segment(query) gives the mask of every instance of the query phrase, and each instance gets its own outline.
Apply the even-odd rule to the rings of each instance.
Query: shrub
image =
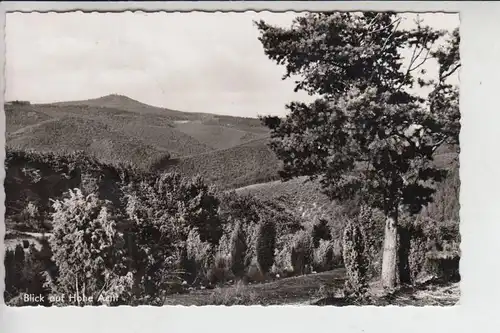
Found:
[[[245,254],[245,267],[247,270],[249,266],[256,262],[256,250],[258,231],[258,223],[247,223],[244,227],[244,233],[246,237],[245,242],[247,245],[247,250]]]
[[[132,286],[130,282],[130,276],[126,276],[124,241],[123,234],[119,231],[108,202],[98,199],[93,193],[85,197],[80,190],[69,191],[69,196],[62,200],[56,200],[53,205],[54,209],[52,222],[53,226],[53,236],[50,240],[54,260],[58,267],[57,285],[52,280],[52,286],[56,291],[68,295],[77,295],[87,297],[81,301],[66,298],[67,304],[78,305],[96,305],[104,302],[99,298],[112,290],[116,291],[121,288],[118,302],[129,299]]]
[[[5,286],[4,297],[6,301],[10,300],[23,291],[23,272],[25,257],[24,251],[22,246],[19,243],[14,250],[8,249],[5,250],[4,264],[5,270]]]
[[[318,246],[314,251],[314,256],[313,267],[315,271],[324,271],[331,270],[334,265],[334,261],[333,244],[329,241],[321,239]]]
[[[213,262],[213,266],[209,267],[207,275],[208,282],[212,284],[221,283],[225,282],[229,280],[233,277],[231,270],[231,242],[230,235],[226,234],[223,234],[215,251]]]
[[[28,202],[28,203],[21,212],[19,217],[23,222],[29,231],[30,230],[43,230],[42,219],[37,205],[33,202]]]
[[[384,215],[381,211],[362,205],[361,204],[357,217],[358,225],[359,229],[362,234],[365,244],[365,253],[368,262],[367,273],[367,278],[376,278],[380,276],[383,241],[384,237],[385,219]]]
[[[307,273],[311,270],[311,266],[313,262],[314,251],[312,239],[309,233],[304,230],[302,230],[294,235],[293,244],[291,251],[291,261],[294,273],[302,275]]]
[[[36,220],[40,219],[42,229],[50,229],[50,225],[45,225],[45,222],[51,219],[50,215],[53,209],[50,199],[61,199],[69,189],[82,188],[85,178],[99,182],[99,198],[104,199],[114,200],[121,195],[117,191],[121,182],[132,178],[136,178],[139,174],[137,170],[131,166],[103,164],[99,162],[93,157],[78,151],[69,153],[39,152],[24,150],[19,150],[7,148],[5,162],[6,170],[5,184],[6,198],[6,216],[14,219],[23,220],[18,222],[26,223],[20,213],[25,207],[27,202],[31,202],[36,207],[38,212]]]
[[[406,226],[411,234],[409,257],[410,274],[413,282],[417,281],[420,278],[430,278],[428,277],[451,279],[460,279],[458,268],[460,257],[459,245],[461,240],[459,229],[459,210],[460,206],[459,199],[460,182],[458,168],[454,166],[451,170],[447,178],[439,187],[433,197],[433,201],[426,207],[422,211],[417,217]]]
[[[279,274],[282,278],[293,274],[294,268],[292,264],[292,260],[291,256],[294,240],[294,234],[288,234],[280,237],[278,246],[275,252],[275,262],[271,270],[275,274]]]
[[[11,298],[5,300],[6,305],[11,306],[20,307],[28,305],[24,300],[24,296],[23,294],[19,294]]]
[[[328,221],[324,219],[320,219],[316,224],[315,223],[312,230],[313,244],[314,248],[317,248],[319,245],[321,240],[325,240],[327,241],[331,240],[331,233],[330,229],[328,225]]]
[[[338,238],[331,241],[332,245],[333,255],[333,262],[335,266],[339,266],[343,265],[343,242],[342,238]]]
[[[25,302],[23,298],[23,294],[27,294],[47,296],[49,291],[44,286],[46,281],[45,276],[45,271],[50,271],[53,264],[50,260],[50,255],[45,254],[44,245],[41,250],[37,250],[33,244],[30,244],[26,252],[21,245],[17,245],[15,250],[6,249],[4,262],[5,264],[5,285],[4,298],[7,304],[12,306],[31,305],[40,305],[49,306],[48,297],[45,297],[43,303]]]
[[[152,177],[136,182],[131,182],[124,188],[127,210],[134,209],[134,212],[128,212],[130,218],[135,213],[139,218],[139,214],[155,221],[154,224],[169,229],[172,234],[168,237],[174,241],[186,239],[189,230],[196,228],[202,241],[208,241],[212,244],[216,245],[222,235],[222,224],[218,214],[219,200],[216,196],[215,189],[210,187],[199,177],[188,179],[182,178],[178,173],[164,173],[157,177]]]
[[[261,300],[256,293],[251,290],[241,282],[237,282],[234,286],[226,288],[216,288],[210,296],[204,305],[223,305],[227,306],[234,305],[254,305],[261,304]]]
[[[267,274],[271,268],[274,262],[274,254],[276,243],[276,230],[273,222],[267,221],[263,221],[259,224],[257,233],[256,254],[256,258],[262,272],[262,273]]]
[[[245,268],[245,254],[247,250],[247,246],[245,240],[245,236],[243,230],[241,226],[241,222],[237,222],[231,236],[231,269],[234,275],[238,277],[243,276]]]
[[[194,229],[189,232],[189,234],[186,242],[187,252],[187,257],[191,264],[191,265],[187,270],[193,284],[203,284],[208,282],[208,272],[212,265],[213,261],[213,254],[212,247],[210,243],[201,241],[198,231]]]
[[[216,189],[206,184],[202,178],[198,176],[188,180],[182,180],[178,186],[177,192],[179,193],[181,210],[184,212],[181,218],[192,228],[197,228],[202,241],[207,241],[216,246],[223,233],[221,219],[219,218],[218,209],[220,202],[216,194]]]
[[[48,297],[50,290],[46,288],[46,274],[48,274],[53,267],[54,263],[43,253],[44,249],[40,250],[40,251],[35,248],[34,244],[31,244],[27,253],[24,263],[23,272],[23,276],[25,292],[29,294],[45,296],[43,303],[29,302],[25,302],[24,305],[38,305],[49,306],[50,304]]]
[[[437,252],[432,252],[428,253],[426,258],[425,267],[426,271],[430,273],[433,278],[440,279],[446,282],[452,281],[455,282],[460,280],[459,267],[460,257],[457,251],[441,251]]]
[[[213,267],[214,252],[222,234],[222,225],[218,216],[218,201],[212,188],[203,183],[202,178],[186,179],[175,173],[165,173],[157,177],[152,177],[130,183],[124,187],[126,214],[131,223],[127,238],[128,242],[133,249],[134,266],[137,273],[142,279],[141,284],[145,295],[151,295],[152,299],[158,299],[158,292],[163,296],[177,289],[182,276],[192,283],[207,283],[209,269]]]
[[[439,221],[433,220],[428,217],[421,216],[406,227],[411,235],[409,254],[409,263],[412,282],[417,282],[418,279],[431,277],[438,278],[453,279],[460,279],[458,271],[458,265],[460,258],[460,251],[459,247],[460,243],[459,225],[457,221]],[[444,273],[450,269],[457,271],[454,273]],[[445,268],[447,267],[456,267],[454,268]]]
[[[230,257],[218,251],[215,254],[213,262],[213,266],[208,269],[207,277],[209,284],[223,283],[231,279],[233,275],[230,269]]]
[[[365,251],[365,240],[360,226],[356,222],[348,223],[344,231],[343,244],[344,263],[346,268],[347,281],[346,282],[346,287],[349,293],[356,295],[363,295],[367,288],[367,282],[366,278],[368,267],[368,262]]]
[[[247,269],[246,275],[245,278],[246,281],[255,282],[262,282],[264,281],[266,277],[259,264],[255,261],[251,262]]]
[[[411,235],[409,256],[408,260],[410,271],[410,279],[414,284],[423,273],[424,267],[426,259],[426,255],[428,250],[428,241],[426,236],[421,229],[414,226],[410,226],[409,229]]]

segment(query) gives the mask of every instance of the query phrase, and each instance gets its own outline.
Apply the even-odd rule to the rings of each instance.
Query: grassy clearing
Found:
[[[383,291],[378,282],[372,284],[369,293],[368,298],[364,300],[353,300],[347,299],[341,296],[331,295],[327,295],[311,303],[315,305],[323,306],[328,305],[341,306],[356,305],[365,305],[386,306],[390,305],[399,306],[452,306],[458,304],[460,297],[460,286],[459,282],[442,283],[436,281],[432,283],[425,283],[418,285],[409,287],[405,287],[389,293]]]
[[[167,300],[165,305],[199,306],[204,305],[315,305],[319,306],[330,305],[340,306],[355,305],[371,305],[382,306],[386,305],[419,306],[431,305],[446,306],[452,306],[458,302],[460,295],[459,283],[435,284],[425,284],[415,287],[402,289],[389,294],[384,293],[377,282],[371,284],[371,297],[363,302],[351,300],[344,297],[343,292],[345,271],[342,267],[331,271],[281,279],[265,283],[255,284],[248,284],[238,283],[213,289],[195,290],[188,293],[172,295]]]
[[[260,199],[267,200],[277,200],[283,202],[293,202],[295,207],[299,207],[301,203],[319,206],[329,204],[331,203],[327,196],[321,193],[320,185],[317,181],[311,182],[304,177],[300,177],[286,182],[278,180],[266,183],[255,184],[240,188],[236,190],[239,194],[250,194],[255,196]]]
[[[176,124],[176,129],[194,138],[200,142],[203,142],[215,149],[226,149],[237,146],[262,137],[266,133],[259,134],[231,127],[223,126],[218,124],[212,125],[204,123],[201,121],[193,121]]]
[[[186,294],[179,294],[173,295],[167,299],[166,305],[182,305],[186,306],[193,305],[236,305],[244,303],[247,305],[256,304],[267,305],[290,304],[303,304],[308,302],[316,297],[317,292],[321,285],[326,285],[332,288],[342,288],[344,281],[344,269],[338,269],[332,271],[287,278],[280,279],[266,283],[254,284],[245,284],[237,283],[233,285],[221,287],[214,289],[196,290]]]

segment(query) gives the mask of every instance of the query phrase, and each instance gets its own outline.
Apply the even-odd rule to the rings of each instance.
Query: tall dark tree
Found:
[[[446,97],[457,93],[451,86],[445,84],[446,76],[460,66],[458,54],[458,30],[447,46],[437,51],[433,47],[445,33],[423,26],[419,20],[413,30],[400,29],[402,18],[394,13],[315,13],[296,18],[290,28],[273,27],[262,21],[256,23],[260,33],[260,40],[268,57],[287,69],[283,79],[297,77],[296,90],[304,90],[319,97],[311,104],[293,102],[286,106],[289,112],[284,119],[264,116],[263,121],[271,130],[270,146],[284,163],[280,175],[285,180],[299,176],[319,177],[324,191],[331,199],[344,200],[356,197],[369,206],[383,210],[386,216],[382,277],[383,285],[392,288],[397,283],[398,217],[403,209],[415,213],[430,201],[434,189],[433,184],[443,178],[445,172],[432,165],[435,150],[443,143],[458,141],[458,107]],[[418,77],[424,63],[431,58],[438,59],[440,78],[436,81],[426,81]],[[427,99],[420,97],[412,88],[417,84],[436,87]],[[411,49],[412,55],[409,61],[402,53]]]

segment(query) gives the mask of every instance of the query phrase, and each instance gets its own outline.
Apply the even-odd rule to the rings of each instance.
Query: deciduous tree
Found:
[[[357,198],[365,204],[382,210],[386,216],[385,236],[382,269],[382,281],[385,286],[391,288],[397,284],[398,218],[402,208],[414,213],[430,201],[434,189],[433,184],[443,179],[444,171],[433,166],[434,151],[442,144],[458,142],[458,106],[448,96],[457,96],[457,91],[445,83],[447,76],[460,66],[458,52],[459,34],[455,31],[448,45],[435,52],[434,44],[446,33],[423,26],[419,20],[414,29],[400,29],[402,18],[394,13],[365,13],[314,13],[296,18],[290,28],[273,27],[262,21],[257,23],[265,53],[271,60],[286,67],[284,79],[297,76],[296,90],[304,90],[319,97],[312,103],[293,102],[287,105],[288,113],[285,118],[264,117],[263,121],[271,130],[270,146],[283,162],[281,177],[286,180],[298,176],[319,177],[324,191],[333,199],[343,200]],[[418,73],[423,63],[433,57],[438,60],[440,77],[436,82],[419,79]],[[413,90],[416,83],[435,87],[428,99],[423,98]],[[403,56],[403,50],[413,50],[410,59]]]

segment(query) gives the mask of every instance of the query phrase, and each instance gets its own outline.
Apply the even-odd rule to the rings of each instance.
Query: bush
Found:
[[[39,252],[32,243],[25,252],[21,245],[17,245],[15,250],[6,249],[4,262],[5,266],[5,285],[4,298],[6,303],[11,306],[38,305],[49,306],[48,297],[45,297],[44,302],[40,303],[29,302],[25,302],[23,298],[23,294],[27,294],[48,296],[48,291],[44,286],[46,281],[44,272],[51,269],[50,254],[48,258],[43,248]]]
[[[410,276],[412,283],[415,283],[419,277],[423,274],[426,257],[428,249],[428,241],[426,236],[421,229],[413,226],[409,226],[409,231],[411,235],[409,256],[408,260],[410,271]]]
[[[460,280],[459,267],[460,257],[456,251],[443,251],[439,252],[431,252],[427,254],[425,266],[426,271],[430,273],[433,278],[442,280],[445,282],[456,282]]]
[[[231,242],[230,238],[228,234],[223,234],[215,251],[213,262],[213,266],[208,269],[207,279],[210,284],[223,283],[233,278],[233,275],[231,271]]]
[[[319,272],[322,271],[327,271],[333,269],[334,265],[334,259],[333,244],[329,241],[321,239],[318,246],[314,251],[314,257],[313,266],[314,270]]]
[[[382,256],[385,222],[384,214],[379,210],[362,205],[357,216],[358,225],[362,234],[365,244],[365,254],[368,262],[367,273],[367,279],[378,278],[381,272],[381,260]]]
[[[19,218],[23,221],[28,230],[35,230],[33,231],[43,230],[42,219],[37,205],[33,202],[28,202],[28,203],[25,208],[21,211]]]
[[[460,252],[459,247],[461,239],[459,228],[459,210],[460,206],[459,199],[460,182],[458,168],[452,168],[446,180],[441,184],[436,192],[433,196],[433,201],[426,207],[421,212],[407,227],[411,235],[409,257],[410,274],[413,282],[415,282],[420,278],[440,278],[456,280],[460,278],[458,271],[458,266],[460,258]]]
[[[23,282],[23,271],[25,263],[25,255],[23,247],[19,243],[14,250],[8,249],[5,250],[4,264],[5,270],[5,286],[4,297],[6,301],[10,300],[22,292],[24,288]]]
[[[247,246],[245,242],[245,236],[243,230],[241,226],[241,222],[237,222],[231,236],[231,269],[233,273],[237,278],[243,276],[245,269],[245,254],[247,250]]]
[[[216,246],[223,233],[221,219],[219,218],[218,209],[220,202],[216,194],[216,189],[206,184],[202,178],[198,176],[188,180],[182,180],[174,185],[179,187],[170,192],[175,196],[178,192],[180,199],[180,205],[184,215],[180,218],[188,224],[190,228],[197,228],[202,241],[207,241]],[[174,179],[179,176],[169,176],[167,175],[160,178]]]
[[[132,178],[136,178],[139,174],[137,170],[130,166],[104,164],[99,162],[93,157],[79,151],[65,154],[61,153],[19,150],[8,148],[6,152],[5,166],[6,170],[5,184],[6,200],[6,216],[21,224],[26,224],[25,217],[31,215],[30,209],[24,212],[27,203],[31,203],[36,209],[34,221],[38,224],[41,231],[50,229],[50,225],[44,223],[52,218],[50,214],[54,211],[50,199],[61,199],[69,189],[81,188],[87,176],[99,181],[99,198],[115,201],[121,195],[118,189],[121,182]],[[34,230],[29,227],[24,227],[23,230]],[[141,177],[145,176],[141,173]]]
[[[303,230],[294,235],[293,244],[291,251],[291,263],[293,268],[293,272],[300,275],[305,274],[310,272],[313,261],[314,252],[312,239],[309,233]]]
[[[341,266],[344,264],[343,259],[343,242],[342,238],[338,238],[340,239],[335,239],[331,241],[332,245],[333,253],[333,261],[335,266]]]
[[[460,259],[460,251],[459,247],[460,243],[459,225],[457,221],[436,221],[429,218],[420,216],[417,220],[407,226],[406,227],[411,235],[409,257],[410,275],[413,283],[420,279],[432,278],[443,278],[447,279],[448,274],[450,279],[460,279],[458,272],[458,263]],[[444,273],[448,270],[447,266],[456,268],[450,268],[451,270],[455,269],[456,273]]]
[[[274,254],[276,243],[276,230],[273,222],[268,221],[264,221],[259,224],[258,229],[257,235],[256,252],[256,258],[261,270],[263,274],[267,274],[271,268],[274,262]]]
[[[348,223],[344,231],[343,244],[344,245],[343,250],[344,263],[346,268],[347,281],[346,282],[346,287],[349,293],[356,295],[363,295],[367,289],[367,282],[366,278],[368,267],[368,262],[365,251],[365,241],[362,230],[358,224],[354,222]]]
[[[163,296],[177,289],[182,276],[192,283],[207,283],[209,278],[209,271],[214,265],[214,253],[221,237],[223,229],[221,221],[218,216],[218,208],[219,202],[215,195],[215,191],[204,183],[201,178],[185,179],[175,173],[165,173],[157,177],[152,177],[130,183],[124,187],[126,213],[131,225],[127,233],[127,241],[133,249],[134,266],[139,276],[143,277],[141,284],[144,290],[143,294],[151,295],[152,299],[158,299],[158,292]]]
[[[327,241],[331,240],[331,233],[330,229],[328,225],[328,221],[324,219],[320,219],[313,227],[312,231],[313,243],[314,248],[317,248],[319,245],[321,240],[325,240]]]
[[[240,282],[229,288],[216,288],[210,296],[204,305],[223,305],[227,306],[234,305],[256,305],[261,303],[261,299],[259,299],[258,295],[242,283]]]
[[[251,262],[247,269],[245,280],[251,282],[261,282],[265,281],[266,277],[259,264],[255,261]]]
[[[275,257],[275,262],[271,270],[274,274],[278,274],[282,277],[286,277],[292,275],[294,271],[291,255],[294,241],[294,234],[288,234],[280,237],[280,242],[279,246],[276,250]]]
[[[187,251],[187,258],[191,264],[187,271],[190,276],[191,283],[196,284],[206,284],[208,281],[208,274],[213,262],[213,250],[210,243],[201,241],[200,236],[197,230],[193,228],[189,233],[186,243]]]
[[[219,283],[223,283],[229,280],[233,277],[232,273],[230,269],[230,256],[218,251],[215,255],[213,262],[213,266],[209,268],[207,275],[208,282],[212,285]]]
[[[56,284],[52,280],[52,286],[56,292],[63,294],[84,296],[88,299],[82,301],[66,299],[68,305],[93,305],[106,303],[99,297],[111,292],[121,291],[117,302],[122,302],[129,299],[132,288],[130,277],[125,276],[126,272],[124,241],[123,233],[120,232],[108,202],[99,199],[93,194],[86,196],[78,189],[69,192],[69,196],[62,200],[56,200],[53,205],[54,209],[52,222],[53,226],[53,236],[50,240],[50,244],[53,251],[53,257],[59,269]]]

